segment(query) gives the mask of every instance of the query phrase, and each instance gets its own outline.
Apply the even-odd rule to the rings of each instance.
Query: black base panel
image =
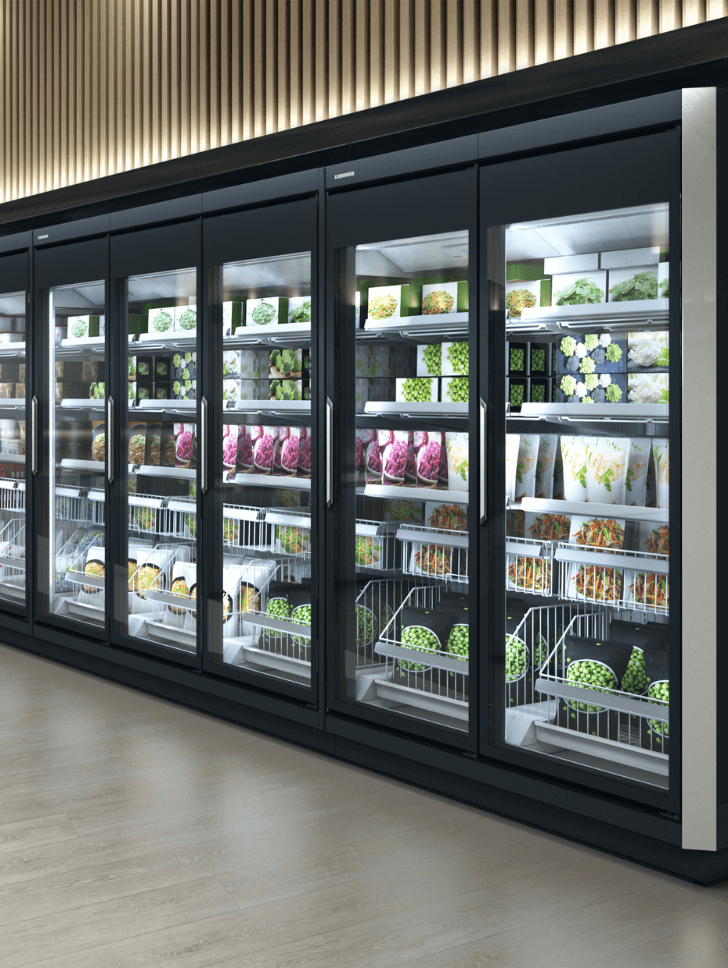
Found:
[[[296,722],[266,709],[262,696],[252,709],[249,693],[240,694],[236,687],[184,670],[141,659],[131,668],[128,657],[95,643],[93,654],[25,635],[8,635],[6,644],[79,669],[184,706],[284,740],[506,818],[706,887],[728,880],[728,849],[714,852],[682,850],[679,846],[679,821],[657,817],[639,808],[631,809],[633,830],[595,818],[594,811],[619,813],[630,808],[618,807],[595,794],[591,817],[569,810],[558,802],[563,798],[572,803],[580,798],[571,790],[555,791],[553,804],[538,797],[549,781],[522,776],[521,786],[532,790],[531,796],[485,782],[472,776],[487,770],[505,776],[502,768],[468,756],[430,747],[408,738],[398,744],[396,737],[382,735],[378,743],[373,732],[360,724],[328,717],[326,733],[317,726],[318,712],[271,699],[270,705],[285,709],[300,721]],[[640,828],[661,829],[670,831],[662,841],[646,835]],[[357,735],[374,740],[370,745],[351,737]],[[398,745],[411,755],[392,752]],[[410,754],[418,747],[419,758]]]

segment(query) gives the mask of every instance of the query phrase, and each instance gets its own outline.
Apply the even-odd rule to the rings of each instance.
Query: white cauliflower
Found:
[[[587,354],[587,348],[583,342],[578,342],[576,348],[576,355],[580,358],[584,358]]]
[[[663,403],[668,392],[668,375],[654,374],[630,374],[628,378],[628,399],[630,403],[645,404]]]
[[[576,394],[580,397],[584,397],[587,393],[587,389],[585,383],[579,381],[576,385]]]
[[[611,375],[606,373],[600,375],[599,380],[601,387],[605,388],[609,386],[612,382]]]
[[[610,345],[612,340],[610,335],[605,333],[600,336],[599,341],[601,347],[605,348]]]

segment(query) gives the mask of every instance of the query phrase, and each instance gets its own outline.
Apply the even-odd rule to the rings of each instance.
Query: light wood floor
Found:
[[[0,968],[388,968],[401,965],[413,968],[578,968],[605,966],[624,968],[728,967],[728,886],[702,889],[405,786],[0,645]]]

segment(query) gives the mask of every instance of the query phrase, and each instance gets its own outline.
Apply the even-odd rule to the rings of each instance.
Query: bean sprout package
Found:
[[[83,571],[84,575],[103,583],[105,579],[105,548],[99,545],[90,548],[87,552]],[[105,589],[103,584],[87,584],[75,585],[79,590],[77,600],[81,603],[94,606],[99,609],[105,609]]]
[[[567,635],[563,642],[566,684],[577,689],[602,691],[607,690],[620,690],[632,653],[632,647],[625,643]],[[593,696],[588,696],[582,701],[578,699],[560,700],[557,716],[557,722],[559,726],[613,740],[617,740],[620,717],[618,713],[596,703]]]
[[[164,620],[165,624],[192,632],[196,629],[197,610],[186,606],[191,606],[197,597],[197,567],[195,563],[181,562],[177,561],[172,565],[170,594],[180,598],[180,606],[168,606]]]
[[[402,608],[399,633],[399,643],[403,648],[412,649],[413,661],[397,659],[398,672],[409,679],[413,673],[429,672],[433,668],[427,661],[428,653],[447,654],[447,646],[454,623],[455,617],[451,610],[442,610],[438,608],[421,608],[407,605]]]

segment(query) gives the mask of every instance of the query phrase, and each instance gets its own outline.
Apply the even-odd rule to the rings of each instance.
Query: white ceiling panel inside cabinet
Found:
[[[24,316],[26,311],[26,296],[25,292],[20,292],[0,295],[0,315],[7,316]]]
[[[223,268],[223,286],[226,296],[235,293],[254,297],[258,295],[272,295],[267,291],[273,288],[287,290],[280,295],[296,295],[291,290],[299,290],[299,294],[306,294],[310,292],[311,280],[311,255],[306,252],[265,258],[238,263],[228,263]]]
[[[664,204],[616,210],[509,225],[506,238],[507,261],[511,262],[523,259],[537,259],[575,254],[666,245],[668,241],[668,205]]]
[[[469,239],[467,230],[462,232],[395,240],[357,246],[357,275],[410,275],[430,271],[438,271],[443,269],[467,267],[469,259]],[[393,266],[395,271],[390,268],[372,271],[368,266],[377,266],[376,253],[382,266]]]
[[[72,286],[55,287],[52,291],[54,309],[78,311],[84,309],[89,309],[104,313],[105,295],[105,283],[101,281]]]
[[[130,277],[128,281],[128,298],[130,303],[141,303],[165,299],[195,301],[196,295],[197,276],[194,268],[177,270]]]

